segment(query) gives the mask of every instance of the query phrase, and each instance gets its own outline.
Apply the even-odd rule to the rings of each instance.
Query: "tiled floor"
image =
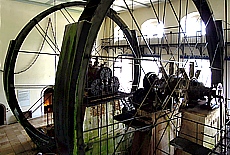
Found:
[[[0,126],[0,155],[37,155],[38,151],[36,148],[35,144],[33,143],[23,128],[19,123],[15,123],[13,124]],[[46,126],[46,115],[44,116],[39,118],[33,119],[30,120],[31,124],[32,124],[36,127]]]

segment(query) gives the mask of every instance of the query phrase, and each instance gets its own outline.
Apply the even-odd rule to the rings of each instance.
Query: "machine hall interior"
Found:
[[[100,155],[115,154],[181,155],[194,154],[229,154],[229,118],[230,114],[229,89],[230,46],[229,23],[230,17],[229,12],[230,4],[228,0],[156,0],[144,1],[134,0],[113,0],[103,16],[97,15],[98,8],[103,7],[105,0],[92,1],[94,0],[82,1],[72,6],[73,1],[61,0],[40,1],[36,0],[0,0],[0,122],[0,129],[18,123],[22,126],[34,144],[34,148],[37,152],[59,154],[96,154]],[[50,8],[56,8],[40,20],[37,16]],[[98,23],[96,17],[103,19],[98,29],[90,29]],[[43,118],[43,125],[38,126],[34,121]],[[90,22],[85,14],[93,14]],[[19,44],[20,36],[24,40]],[[91,54],[84,54],[89,50]],[[16,51],[16,55],[9,58]]]

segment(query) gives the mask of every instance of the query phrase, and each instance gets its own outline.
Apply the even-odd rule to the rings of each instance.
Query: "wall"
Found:
[[[29,21],[36,15],[50,6],[36,5],[14,1],[15,0],[0,0],[0,6],[1,10],[0,15],[0,70],[4,69],[3,68],[6,53],[10,40],[14,39],[19,32],[25,24]],[[55,61],[55,56],[42,56],[40,55],[33,67],[27,71],[21,74],[15,76],[16,89],[26,89],[31,90],[31,104],[37,99],[33,98],[32,100],[32,96],[40,97],[42,88],[48,85],[54,85],[55,67],[57,65],[58,57]],[[60,49],[64,30],[64,25],[68,23],[61,14],[57,13],[55,16],[53,15],[41,22],[41,26],[45,28],[47,25],[50,18],[54,27],[56,28],[57,40]],[[26,42],[21,49],[29,50],[33,50],[38,51],[40,48],[43,41],[41,37],[36,37],[37,33],[36,31],[32,31]],[[134,11],[133,13],[139,26],[145,21],[150,18],[155,18],[152,8],[141,8]],[[221,19],[225,20],[224,1],[220,1],[210,0],[210,3],[214,12],[215,19]],[[24,69],[35,59],[36,55],[32,55],[20,54],[18,61],[16,65],[16,72]],[[111,32],[112,28],[114,24],[110,21],[106,19],[106,22],[101,26],[101,30],[97,37],[104,38],[108,36],[112,36],[113,32]],[[165,26],[172,26],[176,25],[176,19],[172,11],[168,4],[165,19]],[[124,13],[120,13],[120,17],[128,24],[131,29],[138,29],[131,17],[128,13],[122,12]],[[8,108],[8,107],[4,93],[3,86],[2,72],[0,72],[0,102],[4,104]],[[163,20],[163,3],[159,5],[159,11],[157,6],[155,6],[160,15],[160,19]],[[7,114],[7,123],[11,123],[15,120],[10,111]],[[179,5],[179,1],[174,0],[172,3],[175,10],[178,15]],[[188,13],[192,12],[196,10],[192,2],[189,1]],[[180,13],[182,18],[185,14],[186,0],[182,0],[182,5],[183,11]],[[52,52],[46,43],[41,51],[48,52]],[[81,12],[74,12],[76,20]],[[52,31],[49,27],[48,33],[52,36]],[[100,39],[97,40],[98,45],[100,45]],[[55,22],[54,18],[59,19]],[[174,31],[178,31],[177,27]],[[228,4],[228,9],[230,6],[230,4]]]
[[[172,0],[172,7],[168,2],[166,6],[166,10],[164,13],[164,3],[160,3],[159,5],[154,5],[154,7],[157,13],[157,17],[155,14],[152,8],[151,7],[147,8],[148,7],[136,9],[132,12],[134,17],[136,21],[132,20],[132,18],[129,12],[123,12],[119,13],[119,15],[125,22],[129,27],[130,29],[134,29],[138,31],[141,26],[145,21],[151,18],[157,18],[158,15],[159,20],[164,22],[164,27],[169,29],[165,29],[165,33],[169,33],[170,31],[175,32],[179,32],[178,24],[178,20],[179,20],[184,17],[187,13],[191,13],[197,11],[197,10],[192,1],[190,0],[188,2],[188,8],[186,13],[186,9],[186,5],[187,0],[181,0],[181,13],[180,10],[180,1],[176,0]],[[230,21],[230,16],[229,12],[227,15],[228,19],[227,20],[229,21],[225,21],[225,6],[224,1],[221,1],[209,0],[210,6],[211,6],[213,11],[214,19],[219,20],[223,20],[223,25],[224,29],[226,26],[226,22]],[[230,7],[230,3],[228,1],[228,8]],[[178,26],[175,28],[170,28],[168,27]],[[114,25],[112,24],[109,26],[111,27]],[[176,17],[174,13],[174,11],[176,13]],[[113,27],[109,29],[113,30]],[[229,36],[228,39],[229,41]]]
[[[15,68],[15,73],[23,71],[23,72],[19,74],[15,74],[15,90],[17,95],[18,91],[27,90],[29,91],[29,98],[28,100],[30,104],[29,106],[21,107],[22,111],[28,110],[43,94],[41,93],[46,86],[50,85],[54,85],[56,68],[58,60],[58,56],[48,55],[43,55],[19,53]],[[35,5],[31,3],[27,3],[10,0],[0,0],[0,8],[1,6],[0,18],[0,70],[3,70],[3,67],[7,49],[9,44],[10,40],[15,39],[18,34],[23,27],[34,17],[38,14],[51,6],[41,5]],[[58,47],[59,51],[61,48],[62,40],[65,27],[68,22],[62,14],[59,12],[48,16],[41,21],[37,27],[41,32],[40,25],[45,32],[47,31],[48,35],[53,42],[55,42],[55,37]],[[43,38],[35,27],[29,34],[25,40],[20,50],[32,52],[37,52],[50,53],[55,54],[52,48],[56,48],[52,45],[51,49],[49,45]],[[3,88],[3,74],[4,73],[0,72],[0,103],[3,103],[7,109],[10,109],[8,105],[6,100],[5,95]],[[6,114],[6,120],[7,124],[15,122],[15,119],[10,110]],[[69,10],[76,22],[80,14],[79,10]],[[31,115],[34,117],[42,116],[43,112],[42,107],[40,107]],[[34,107],[38,107],[42,103],[41,99]],[[33,65],[28,69],[27,69],[32,63]],[[35,110],[34,108],[31,110]]]
[[[164,2],[159,5],[154,5],[155,8],[160,20],[165,22],[164,23],[165,27],[167,28],[167,27],[178,26],[178,20],[179,20],[186,15],[186,13],[192,13],[190,12],[198,11],[191,0],[188,1],[188,8],[187,12],[186,11],[186,4],[187,0],[181,0],[181,6],[182,10],[180,13],[180,1],[178,0],[171,0],[172,4],[172,8],[168,2],[166,6],[166,10],[164,13]],[[125,22],[129,27],[131,29],[136,29],[140,36],[140,34],[138,30],[145,21],[151,18],[156,18],[156,17],[152,8],[150,7],[151,8],[144,7],[146,8],[140,8],[133,11],[133,15],[135,19],[135,22],[132,18],[129,12],[123,12],[119,13],[119,15]],[[223,20],[223,27],[225,28],[229,28],[229,24],[225,25],[230,19],[230,15],[228,11],[227,14],[227,22],[225,18],[225,5],[224,1],[221,1],[209,0],[209,2],[211,6],[213,11],[214,19],[219,20]],[[185,52],[186,54],[191,55],[191,50],[194,54],[199,55],[199,50],[195,48],[187,48],[189,47],[185,48]],[[171,50],[175,57],[177,61],[177,57],[178,59],[177,52],[181,53],[182,55],[182,51],[172,47]],[[168,42],[171,43],[178,43],[178,36],[174,36],[176,37],[168,38]],[[170,31],[175,32],[179,32],[179,28],[177,27],[176,28],[172,28],[165,30],[165,33],[169,33]],[[163,51],[164,55],[162,57],[163,60],[168,60],[170,57],[170,55],[166,54],[166,51],[163,47]],[[225,88],[230,88],[230,86],[225,84],[230,82],[226,81],[228,80],[223,80],[225,81],[224,85],[224,90],[229,90]],[[228,37],[224,36],[224,39],[228,42],[230,41],[230,37],[229,33],[230,31],[229,30],[227,36]],[[161,42],[162,41],[155,38],[150,40],[152,42],[156,42],[154,43]],[[112,31],[113,31],[113,25],[116,26],[115,24],[110,24],[108,28]],[[227,48],[227,56],[229,56],[230,54],[230,49],[228,46]],[[203,54],[208,57],[207,51],[208,50],[204,49]],[[122,48],[116,50],[117,53],[122,52]],[[111,36],[112,32],[108,32],[108,37]],[[228,2],[227,8],[230,8],[230,3]],[[227,70],[226,66],[226,60],[224,66],[226,71]],[[124,52],[131,53],[131,51],[127,50]],[[145,50],[146,53],[150,53],[149,50]],[[144,43],[142,38],[142,40],[140,40],[142,44]],[[176,12],[177,16],[174,15],[174,11]],[[124,44],[122,41],[118,44]],[[166,44],[167,43],[164,39],[164,43]],[[230,95],[229,91],[226,94]],[[108,50],[112,52],[114,51],[110,50]],[[224,35],[226,35],[225,32]],[[230,78],[225,78],[228,79]]]
[[[6,53],[9,43],[10,40],[14,39],[22,27],[34,16],[39,12],[44,9],[46,8],[44,7],[36,7],[32,5],[17,2],[13,1],[9,1],[1,0],[0,2],[1,8],[0,20],[1,18],[0,40],[1,44],[0,49],[0,69],[3,69],[4,61]],[[4,94],[3,85],[3,74],[1,71],[0,82],[0,102],[1,102],[8,108],[9,108]],[[10,110],[9,110],[6,115],[7,119],[7,123],[11,123],[15,121],[15,119]],[[22,9],[22,8],[26,8],[27,9]],[[27,77],[26,79],[23,81],[26,81]]]

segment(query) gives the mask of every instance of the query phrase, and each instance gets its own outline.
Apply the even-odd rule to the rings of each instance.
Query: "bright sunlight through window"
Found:
[[[160,21],[159,23],[157,19],[150,19],[146,21],[141,25],[141,31],[144,36],[144,37],[149,38],[161,38],[163,37],[164,29],[164,24]]]
[[[182,32],[184,32],[186,36],[192,36],[205,35],[206,31],[205,30],[205,25],[201,18],[199,13],[197,12],[194,12],[190,13],[186,16],[185,16],[182,18],[180,24],[181,22]]]

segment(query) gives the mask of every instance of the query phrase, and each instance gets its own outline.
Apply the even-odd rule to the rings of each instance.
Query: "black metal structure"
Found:
[[[58,5],[51,8],[43,12],[34,18],[24,27],[15,40],[12,40],[8,50],[4,68],[4,87],[8,102],[12,111],[17,119],[25,129],[28,134],[42,152],[51,152],[58,147],[57,152],[61,154],[85,154],[86,150],[83,135],[83,126],[85,111],[86,107],[94,103],[94,98],[90,100],[88,105],[84,104],[84,91],[86,79],[87,69],[91,55],[92,48],[98,32],[104,18],[107,16],[113,20],[118,25],[125,35],[128,41],[129,47],[131,49],[134,61],[134,70],[131,93],[136,93],[140,81],[141,63],[141,59],[142,55],[136,31],[130,29],[114,10],[109,9],[113,2],[113,0],[90,0],[86,2],[71,2]],[[54,92],[54,111],[55,133],[55,137],[50,137],[39,131],[32,126],[24,116],[20,108],[15,94],[14,79],[14,71],[18,53],[27,35],[36,24],[48,15],[64,8],[72,6],[85,6],[85,8],[77,22],[66,26],[65,33],[57,69]],[[223,44],[221,28],[212,18],[212,12],[209,7],[207,1],[193,1],[207,26],[207,37],[209,57],[212,67],[213,79],[212,84],[223,83],[223,61],[222,54]],[[173,86],[169,86],[167,82],[175,78],[165,75],[166,88],[170,88],[170,91],[165,98],[174,94],[176,87],[181,79],[177,79]],[[147,83],[151,80],[148,76],[145,80],[147,87],[145,92],[152,90],[153,83]],[[141,127],[149,129],[155,127],[157,123],[153,121],[153,125],[145,124]],[[167,108],[168,98],[164,101],[158,102],[163,105],[160,110]],[[142,100],[137,107],[137,109],[141,109],[144,99]],[[132,121],[127,121],[126,123],[128,128],[132,125]],[[126,94],[122,96],[117,97],[122,98],[129,96],[130,94]],[[100,102],[104,102],[108,98],[101,98]],[[179,49],[183,47],[178,47],[179,43],[175,45]],[[147,93],[141,97],[145,98]],[[117,148],[113,149],[115,153]],[[170,44],[166,43],[167,47]],[[162,72],[165,72],[163,67]],[[131,117],[136,116],[136,113]],[[124,135],[125,135],[128,130],[126,130]]]
[[[5,118],[5,114],[6,112],[4,106],[0,104],[0,110],[1,114],[0,119],[0,125],[4,125]]]
[[[5,62],[3,79],[4,81],[4,87],[8,103],[15,116],[25,129],[28,134],[31,138],[38,146],[40,148],[44,151],[47,152],[51,151],[55,146],[55,140],[52,138],[47,136],[40,132],[31,125],[24,116],[18,104],[18,102],[15,94],[14,81],[14,71],[16,59],[21,46],[26,37],[36,24],[48,15],[56,11],[66,7],[73,6],[73,3],[68,3],[60,5],[51,8],[41,13],[32,19],[21,31],[16,38],[16,39],[11,41],[9,47],[6,58]],[[74,2],[74,5],[78,5],[85,6],[85,2]]]
[[[209,55],[210,63],[210,64],[212,67],[212,85],[216,85],[215,86],[219,83],[223,83],[223,63],[224,57],[223,59],[224,49],[223,30],[222,25],[222,21],[215,21],[214,17],[213,12],[208,1],[194,0],[193,1],[196,7],[199,12],[202,19],[206,26],[206,40],[208,44],[207,46]]]
[[[56,124],[56,137],[58,137],[56,140],[48,136],[34,128],[28,121],[23,114],[18,104],[15,93],[14,84],[14,71],[16,59],[21,46],[26,37],[35,25],[48,15],[64,8],[75,6],[84,6],[87,4],[84,2],[70,2],[55,6],[41,13],[34,18],[23,28],[19,34],[16,39],[11,41],[5,63],[4,74],[4,86],[8,102],[14,114],[17,119],[25,129],[31,138],[42,152],[52,152],[52,150],[56,148],[56,141],[60,149],[60,152],[64,153],[68,153],[72,154],[74,143],[75,140],[69,137],[73,137],[74,132],[76,129],[72,126],[76,123],[73,122],[76,117],[73,117],[73,111],[65,119],[60,111],[64,112],[61,106],[68,106],[65,104],[61,104],[59,97],[63,98],[60,93],[67,89],[55,88],[55,96],[54,105],[55,121],[58,122],[66,122],[67,128],[65,128],[63,133],[63,129],[61,129],[57,122]],[[134,43],[136,38],[132,37],[130,31],[127,26],[119,17],[116,12],[110,9],[107,14],[107,8],[103,14],[106,14],[118,24],[127,36],[136,58],[141,58],[136,44]],[[95,24],[92,31],[90,35],[94,34],[95,36],[90,41],[92,46],[87,46],[88,55],[89,55],[95,38],[97,33],[96,29],[98,30],[100,26],[100,22],[96,23],[101,20],[105,17],[101,13],[101,4],[100,4],[99,13],[95,14],[101,18],[88,16],[89,10],[84,12],[79,20],[83,20],[85,25],[83,31],[85,31],[86,25],[92,25],[89,23],[85,22],[86,18],[88,20],[92,19]],[[133,84],[136,87],[138,84],[139,73],[140,67],[135,68],[135,76]],[[73,89],[71,89],[72,97],[71,101],[72,105],[66,109],[68,111],[73,110],[73,103],[75,94]],[[94,6],[93,1],[88,3],[88,8],[92,10],[91,5]],[[78,62],[77,66],[80,67],[79,64],[81,58],[78,54],[77,58]],[[83,48],[86,43],[79,43],[79,48]],[[66,134],[70,134],[65,141],[60,137],[66,137],[65,133]],[[87,57],[85,64],[83,64],[87,66],[89,56],[85,56]],[[69,126],[67,121],[59,121],[62,120],[71,120]],[[88,32],[84,32],[82,35],[86,37]],[[61,78],[59,82],[63,82],[65,81]],[[79,149],[84,152],[81,145]],[[57,86],[63,86],[65,85],[59,84]],[[91,16],[95,15],[93,11]],[[84,79],[84,74],[82,74],[82,78]],[[77,81],[69,80],[75,83]],[[76,76],[76,71],[73,76]],[[85,114],[80,114],[81,110],[78,114],[83,115]],[[78,28],[76,26],[74,30]],[[137,60],[136,63],[140,63]],[[59,65],[60,67],[65,65]],[[82,138],[78,138],[79,141]],[[71,69],[76,69],[76,67]],[[72,132],[69,131],[72,129]],[[100,3],[100,1],[96,2]],[[61,56],[61,58],[65,56]],[[95,10],[96,8],[92,9]],[[58,62],[61,63],[62,61]]]

